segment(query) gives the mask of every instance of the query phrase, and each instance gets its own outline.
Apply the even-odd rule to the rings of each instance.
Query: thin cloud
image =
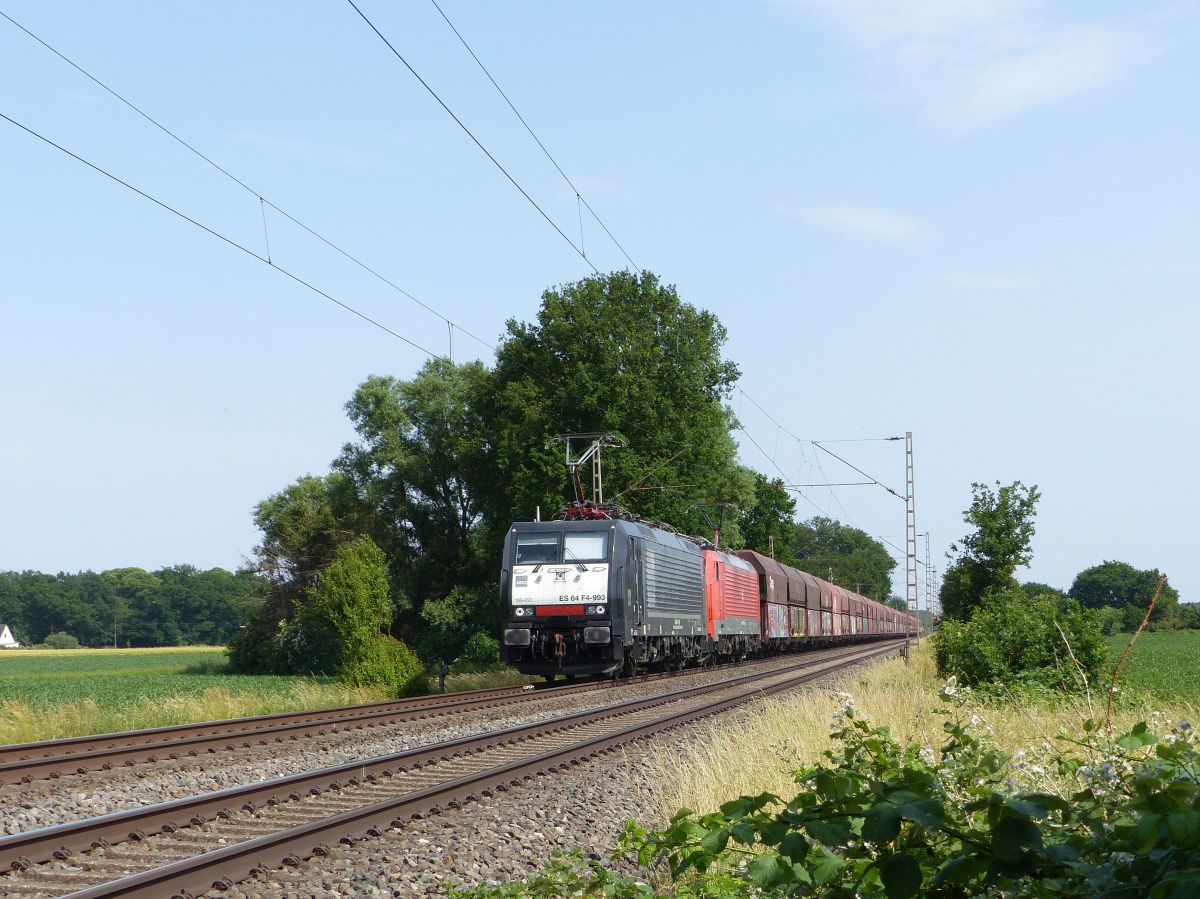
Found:
[[[904,213],[890,209],[844,203],[834,203],[819,205],[802,205],[780,204],[779,211],[799,217],[819,228],[850,238],[881,242],[907,244],[924,243],[932,239],[934,231],[921,221]]]
[[[1154,55],[1156,41],[1146,30],[1130,20],[1075,22],[1062,19],[1058,8],[1038,0],[774,0],[779,5],[795,11],[815,13],[830,22],[852,44],[868,52],[874,62],[888,70],[889,91],[918,106],[926,116],[952,130],[970,130],[1080,95],[1117,81]]]
[[[945,275],[940,280],[945,285],[957,289],[977,291],[1009,291],[1030,289],[1036,285],[1036,281],[1030,277],[1012,274],[991,274],[967,272],[957,272]]]

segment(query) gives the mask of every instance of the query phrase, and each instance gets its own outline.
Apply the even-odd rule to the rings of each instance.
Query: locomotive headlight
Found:
[[[595,614],[600,615],[604,615],[607,608],[603,605],[597,605],[595,608]]]
[[[515,616],[520,617],[524,616],[526,610],[522,607],[517,607],[514,611]]]

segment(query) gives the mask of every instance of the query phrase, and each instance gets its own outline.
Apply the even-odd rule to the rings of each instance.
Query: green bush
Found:
[[[423,660],[430,665],[435,665],[440,660],[450,661],[461,656],[468,640],[473,634],[498,622],[498,602],[494,588],[470,588],[458,586],[444,597],[426,600],[420,614],[421,632],[415,647]]]
[[[1028,684],[1057,690],[1080,691],[1084,688],[1081,672],[1092,687],[1097,684],[1107,663],[1107,648],[1094,614],[1070,600],[1061,611],[1054,596],[1029,597],[1018,586],[988,595],[967,622],[946,620],[934,638],[937,667],[942,675],[954,675],[966,686]]]
[[[481,672],[501,670],[505,667],[501,662],[499,656],[499,641],[486,632],[480,631],[468,638],[462,651],[457,658],[455,666],[456,672]]]
[[[69,633],[63,632],[52,632],[46,636],[43,642],[44,647],[56,649],[76,649],[80,647],[80,643],[78,639]]]
[[[276,620],[268,609],[260,608],[250,612],[247,624],[232,637],[225,650],[233,672],[241,674],[264,674],[291,673],[279,660],[276,643],[278,625],[273,624]]]
[[[644,866],[665,863],[672,883],[659,889],[579,856],[562,856],[527,882],[475,888],[450,894],[459,897],[603,896],[618,899],[729,897],[887,897],[1043,897],[1146,896],[1161,899],[1187,899],[1200,893],[1200,752],[1191,722],[1179,722],[1160,740],[1142,723],[1116,740],[1105,739],[1091,720],[1072,751],[1056,755],[1059,774],[1079,785],[1067,796],[1018,790],[1025,762],[989,748],[974,737],[967,722],[951,719],[943,724],[948,740],[939,748],[898,745],[886,728],[873,728],[847,704],[825,761],[797,772],[798,793],[789,799],[767,794],[733,800],[709,815],[681,809],[663,830],[649,833],[629,822],[620,849]]]
[[[341,676],[346,682],[356,686],[385,686],[394,696],[413,695],[426,691],[427,683],[424,668],[417,656],[401,641],[386,635],[378,635],[365,643],[358,644],[351,648],[344,659]]]
[[[386,556],[370,538],[365,536],[339,548],[333,561],[321,574],[318,585],[311,592],[308,605],[298,616],[301,620],[308,619],[338,636],[345,646],[370,643],[376,636],[389,630],[392,622],[392,606],[389,590]]]
[[[338,673],[341,669],[344,651],[343,642],[328,623],[310,614],[303,614],[291,621],[282,622],[270,648],[279,670],[288,674],[329,675]]]
[[[1122,608],[1109,606],[1096,610],[1096,619],[1102,633],[1106,636],[1110,636],[1123,630],[1124,622],[1124,612]]]

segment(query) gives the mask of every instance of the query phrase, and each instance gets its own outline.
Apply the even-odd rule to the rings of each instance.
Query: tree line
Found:
[[[0,625],[8,624],[19,642],[25,646],[41,644],[53,635],[65,635],[85,647],[138,647],[199,644],[224,645],[247,620],[261,590],[260,576],[250,570],[229,571],[218,568],[202,571],[190,565],[178,565],[150,571],[139,568],[119,568],[98,572],[88,571],[53,575],[39,572],[0,572]]]
[[[666,522],[685,533],[711,536],[719,528],[721,545],[756,549],[867,595],[887,598],[895,563],[882,544],[858,530],[824,518],[795,522],[795,502],[779,479],[769,479],[737,461],[736,420],[727,401],[740,373],[722,354],[727,332],[715,315],[689,305],[651,273],[615,272],[546,290],[535,322],[508,321],[491,369],[479,362],[429,361],[410,381],[378,374],[364,380],[345,406],[357,437],[342,448],[326,474],[303,476],[256,506],[255,521],[264,536],[255,556],[268,585],[267,599],[231,647],[231,659],[238,670],[286,672],[336,668],[336,664],[311,650],[320,634],[308,610],[319,597],[323,575],[355,541],[370,540],[380,555],[357,551],[355,567],[377,557],[391,603],[390,621],[380,629],[410,647],[427,663],[451,659],[497,635],[502,620],[497,587],[505,532],[512,522],[551,517],[572,498],[559,433],[612,432],[623,439],[624,447],[604,454],[606,497],[649,521]],[[374,582],[375,572],[359,571],[364,582]]]

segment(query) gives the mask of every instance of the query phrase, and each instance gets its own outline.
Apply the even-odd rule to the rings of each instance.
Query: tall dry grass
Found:
[[[737,796],[769,792],[788,798],[796,793],[793,771],[821,760],[829,747],[836,713],[849,693],[857,714],[865,715],[873,724],[887,726],[896,740],[935,750],[946,741],[943,726],[948,713],[971,722],[976,735],[1005,752],[1020,753],[1012,771],[1022,787],[1068,793],[1074,785],[1059,781],[1056,768],[1049,760],[1055,750],[1068,747],[1059,735],[1080,736],[1084,720],[1104,718],[1102,701],[1090,711],[1084,698],[1054,702],[1021,700],[981,700],[958,690],[951,705],[940,696],[944,683],[937,677],[931,650],[925,645],[913,654],[911,665],[896,657],[855,672],[833,686],[761,701],[743,712],[701,727],[696,739],[680,752],[659,751],[653,757],[659,785],[654,804],[659,816],[668,817],[683,806],[704,813]],[[1153,725],[1196,716],[1196,709],[1187,703],[1132,700],[1116,707],[1113,730],[1118,733],[1143,720]]]
[[[30,742],[75,736],[167,726],[178,724],[372,702],[389,698],[385,689],[299,681],[285,690],[233,693],[222,687],[209,688],[199,693],[136,700],[118,708],[106,708],[91,700],[56,704],[52,709],[34,707],[22,701],[0,702],[0,744]]]

